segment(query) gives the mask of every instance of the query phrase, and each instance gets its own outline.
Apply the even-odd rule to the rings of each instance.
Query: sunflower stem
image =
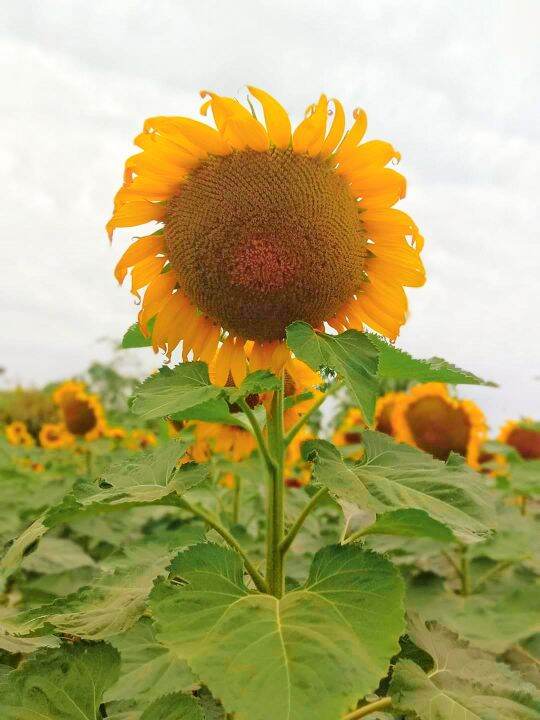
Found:
[[[392,699],[389,697],[385,697],[368,704],[344,716],[341,720],[358,720],[375,712],[386,709],[392,705]]]
[[[178,502],[179,506],[202,519],[220,535],[234,550],[240,554],[243,559],[246,570],[252,579],[256,587],[260,592],[264,593],[268,592],[268,586],[264,579],[259,573],[247,555],[244,549],[232,534],[215,518],[210,513],[203,509],[193,505],[183,498],[180,498]]]
[[[321,488],[313,495],[300,513],[296,520],[287,533],[280,545],[280,550],[283,556],[287,552],[303,525],[306,519],[311,512],[318,504],[320,500],[328,494],[328,488]]]
[[[284,594],[284,569],[283,564],[284,556],[280,549],[284,533],[284,481],[283,477],[285,448],[283,418],[284,406],[284,383],[282,374],[280,388],[274,392],[268,425],[268,443],[273,462],[268,474],[267,527],[266,574],[266,580],[270,593],[279,598]]]
[[[239,398],[238,404],[248,419],[260,453],[269,473],[271,473],[274,466],[274,461],[270,453],[260,425],[255,414],[244,398]]]
[[[344,385],[344,381],[340,380],[333,383],[331,387],[315,401],[309,409],[296,423],[288,432],[284,439],[285,447],[287,447],[310,418],[319,408],[325,401],[329,397],[333,395],[341,389]]]

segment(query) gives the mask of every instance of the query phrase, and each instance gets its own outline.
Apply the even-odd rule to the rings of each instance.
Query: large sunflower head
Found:
[[[231,370],[237,384],[246,373],[246,353],[254,365],[280,370],[285,360],[281,349],[287,325],[299,319],[319,328],[325,323],[338,331],[367,326],[394,340],[407,316],[407,303],[403,286],[421,286],[425,278],[419,255],[423,241],[411,217],[392,206],[405,195],[405,178],[387,165],[400,155],[389,143],[377,140],[362,143],[367,121],[364,111],[355,111],[352,127],[345,133],[345,114],[340,101],[322,96],[294,130],[283,106],[263,90],[250,87],[251,96],[261,104],[263,122],[236,100],[204,92],[203,115],[211,112],[215,126],[184,117],[156,117],[148,119],[134,143],[142,150],[126,161],[123,185],[116,195],[113,215],[107,226],[110,237],[116,228],[136,227],[152,221],[159,223],[159,229],[136,240],[123,255],[115,271],[121,283],[131,267],[131,290],[136,294],[147,288],[138,319],[143,333],[151,333],[154,349],[161,348],[170,354],[181,342],[183,357],[215,362],[219,374],[226,378]],[[151,332],[147,324],[152,318],[156,318]]]
[[[46,449],[58,449],[67,447],[74,442],[74,438],[72,434],[68,432],[65,426],[61,423],[47,423],[42,426],[39,435],[39,441],[41,446]]]
[[[103,434],[106,426],[103,407],[97,396],[88,394],[83,383],[70,381],[61,385],[55,392],[53,397],[59,408],[63,423],[66,429],[71,435],[83,438],[88,441],[95,440]]]
[[[378,431],[392,436],[395,435],[392,418],[394,409],[397,401],[404,397],[404,393],[398,392],[389,392],[377,399],[375,414],[375,429]]]
[[[195,441],[190,452],[195,462],[206,462],[214,452],[234,462],[238,462],[250,456],[256,447],[255,439],[250,432],[238,426],[204,422],[193,422]]]
[[[498,437],[498,440],[516,449],[524,460],[540,459],[540,423],[525,419],[520,421],[509,421],[502,427]]]
[[[483,412],[474,402],[453,398],[444,384],[436,383],[428,383],[416,386],[396,400],[392,416],[392,423],[396,440],[410,444],[431,454],[437,459],[446,461],[452,452],[462,455],[472,467],[477,468],[480,449],[487,436],[487,426]]]
[[[6,426],[5,430],[6,438],[11,445],[31,447],[30,446],[34,445],[34,439],[28,430],[26,423],[21,421],[14,421]]]

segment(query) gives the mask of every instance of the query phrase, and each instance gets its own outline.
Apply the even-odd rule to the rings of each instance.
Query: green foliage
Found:
[[[376,378],[378,363],[378,352],[363,333],[354,330],[350,330],[335,336],[313,330],[306,322],[295,322],[287,328],[287,344],[299,359],[303,360],[315,371],[328,368],[337,373],[345,380],[355,402],[361,409],[368,422],[372,421],[375,409],[375,404],[378,394],[378,384]]]
[[[119,668],[119,654],[110,646],[104,643],[89,645],[83,644],[67,645],[57,649],[41,651],[20,666],[0,679],[0,712],[3,720],[71,720],[78,718],[85,720],[100,720],[100,706],[104,693],[117,679]]]
[[[433,668],[427,673],[412,661],[405,659],[398,662],[393,674],[390,690],[394,708],[408,717],[424,720],[533,720],[540,714],[540,696],[533,685],[529,684],[503,663],[497,662],[489,655],[471,647],[459,640],[457,636],[438,624],[427,626],[417,617],[412,617],[409,626],[409,635],[418,646],[430,654],[433,660]]]
[[[149,333],[147,337],[143,334],[138,323],[131,325],[125,333],[120,346],[124,349],[131,349],[136,348],[149,347],[152,345],[151,334],[155,322],[155,318],[152,318],[148,324],[148,329]]]
[[[455,537],[464,542],[475,542],[489,534],[490,526],[494,525],[494,504],[481,478],[464,465],[446,464],[414,448],[397,443],[384,434],[366,430],[363,434],[365,454],[361,462],[347,467],[336,448],[326,441],[316,441],[307,444],[315,459],[315,480],[326,487],[338,502],[369,508],[379,514],[397,510],[413,509],[423,511],[433,520],[451,530]],[[432,536],[434,529],[433,523],[418,526],[418,531],[425,527],[428,536]]]
[[[385,671],[391,656],[397,651],[397,640],[403,628],[402,587],[398,574],[388,562],[375,555],[356,548],[326,547],[316,555],[306,584],[278,599],[268,595],[253,594],[244,586],[242,562],[232,551],[210,545],[201,545],[181,553],[172,564],[170,573],[182,579],[182,585],[158,584],[150,601],[158,624],[158,639],[187,660],[192,668],[238,719],[262,720],[269,717],[269,707],[275,720],[334,717],[353,707],[357,697],[373,688]]]

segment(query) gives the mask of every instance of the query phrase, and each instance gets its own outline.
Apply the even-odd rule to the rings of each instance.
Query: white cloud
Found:
[[[368,110],[370,136],[388,138],[403,152],[402,168],[410,181],[406,206],[426,234],[425,260],[430,278],[425,288],[411,292],[411,317],[399,343],[419,356],[437,354],[503,383],[500,390],[475,389],[463,393],[480,399],[495,426],[508,416],[540,415],[540,366],[537,193],[540,140],[537,121],[539,51],[534,32],[540,18],[540,5],[534,0],[485,0],[474,2],[321,2],[219,2],[201,1],[148,3],[132,0],[87,3],[80,0],[11,3],[4,18],[1,57],[5,75],[0,136],[2,185],[5,221],[2,236],[2,364],[12,380],[41,382],[82,371],[90,360],[107,352],[94,341],[102,336],[119,337],[135,316],[129,290],[116,288],[111,271],[124,243],[109,248],[103,229],[127,154],[144,118],[156,114],[196,114],[199,88],[208,87],[227,93],[239,94],[247,81],[275,92],[298,117],[322,89],[341,98],[349,108],[359,105]],[[156,359],[142,352],[144,367],[154,367]]]

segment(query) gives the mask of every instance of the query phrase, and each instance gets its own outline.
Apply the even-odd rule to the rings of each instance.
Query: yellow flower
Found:
[[[127,436],[127,431],[123,428],[119,426],[117,427],[112,427],[106,426],[103,432],[105,437],[115,440],[124,440]]]
[[[340,424],[338,429],[333,434],[332,442],[337,446],[354,445],[362,443],[361,431],[367,427],[362,414],[358,408],[352,407],[346,411],[345,415]]]
[[[9,443],[13,445],[30,447],[35,443],[34,439],[29,432],[25,423],[21,421],[15,421],[6,426],[5,431],[6,437]]]
[[[308,440],[315,439],[310,430],[304,426],[295,436],[287,448],[285,459],[285,469],[284,476],[286,485],[291,488],[302,487],[310,483],[311,478],[311,465],[303,460],[301,454],[301,444]]]
[[[47,423],[42,426],[39,435],[39,441],[41,446],[46,449],[58,449],[67,447],[74,442],[74,437],[67,431],[65,426],[61,423]]]
[[[115,198],[113,214],[106,227],[111,238],[115,229],[139,226],[152,221],[159,223],[158,231],[139,238],[127,249],[116,267],[115,276],[122,283],[131,267],[131,291],[137,296],[147,288],[138,319],[142,332],[151,335],[154,351],[161,347],[169,355],[181,343],[183,359],[214,360],[219,384],[225,384],[230,373],[236,385],[246,376],[248,355],[251,369],[266,368],[279,372],[290,355],[283,347],[286,326],[298,319],[317,327],[329,326],[338,331],[367,326],[394,340],[407,316],[407,301],[403,288],[420,286],[426,281],[420,257],[423,240],[410,216],[392,206],[405,195],[405,177],[386,165],[401,156],[388,142],[374,140],[362,143],[368,121],[363,110],[355,110],[353,126],[345,133],[345,114],[340,101],[322,96],[293,131],[286,109],[265,91],[249,86],[249,93],[262,106],[263,124],[236,100],[204,91],[203,115],[211,111],[216,127],[185,117],[160,116],[148,119],[134,143],[142,150],[126,161],[123,184]],[[151,332],[147,324],[151,318],[156,318]]]
[[[151,431],[140,429],[136,429],[131,431],[125,440],[126,447],[133,450],[143,450],[157,445],[157,436]]]
[[[375,429],[380,432],[393,436],[395,434],[392,422],[393,411],[397,401],[403,397],[404,397],[404,393],[396,392],[390,392],[378,398],[376,405],[375,418]]]
[[[220,454],[234,462],[238,462],[250,456],[256,447],[255,439],[249,431],[237,426],[203,422],[196,422],[189,426],[194,428],[195,436],[195,441],[191,449],[191,456],[194,461],[200,463],[208,461],[212,453]]]
[[[104,434],[106,426],[103,407],[97,396],[88,394],[83,382],[69,381],[59,386],[52,397],[60,410],[64,426],[68,432],[74,436],[83,438],[88,441],[95,440]]]
[[[28,458],[21,459],[21,465],[28,468],[34,472],[40,473],[45,471],[45,466],[41,463],[37,461],[34,461]]]
[[[499,441],[508,445],[516,449],[525,460],[540,459],[540,425],[529,419],[525,419],[520,421],[508,421],[501,429],[498,438]]]
[[[462,455],[473,468],[478,468],[480,450],[487,437],[487,426],[483,412],[473,401],[461,400],[451,397],[446,386],[439,383],[427,383],[413,388],[396,400],[392,416],[392,423],[396,440],[410,444],[432,454],[435,458],[446,461],[452,451]]]

